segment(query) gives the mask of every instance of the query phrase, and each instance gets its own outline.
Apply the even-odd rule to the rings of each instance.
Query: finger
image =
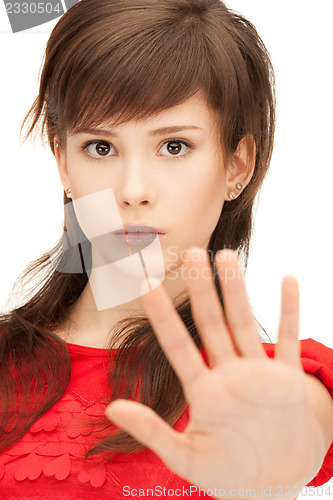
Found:
[[[278,342],[275,349],[275,358],[299,368],[301,367],[300,354],[300,344],[298,340],[299,330],[299,294],[298,283],[295,277],[289,275],[284,277],[282,281],[281,300],[281,314],[278,337]]]
[[[262,346],[249,303],[242,273],[238,262],[238,258],[236,252],[230,249],[224,249],[217,253],[215,259],[217,271],[221,286],[224,301],[225,315],[233,337],[233,340],[240,354],[247,357],[260,358],[267,356]]]
[[[139,441],[156,453],[167,466],[178,474],[186,474],[188,464],[186,459],[189,455],[189,444],[184,434],[176,431],[171,427],[149,407],[139,403],[131,401],[119,399],[111,403],[105,410],[105,415],[118,426],[130,434]]]
[[[195,389],[192,389],[192,384],[202,375],[208,370],[200,353],[189,333],[166,292],[162,284],[141,296],[145,310],[158,340],[165,354],[176,373],[182,385],[187,402],[189,402],[195,393]]]
[[[225,360],[235,356],[235,352],[225,322],[222,307],[216,289],[207,251],[198,247],[193,247],[188,250],[185,260],[185,264],[187,271],[187,282],[191,303],[191,307],[192,315],[212,367],[222,364]]]

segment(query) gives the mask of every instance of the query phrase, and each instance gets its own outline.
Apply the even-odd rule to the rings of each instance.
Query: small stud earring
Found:
[[[59,147],[59,143],[55,143],[55,147],[59,148],[57,147]]]
[[[65,190],[67,198],[71,198],[72,196],[71,188],[68,188]]]
[[[240,193],[238,193],[234,190],[230,190],[228,194],[229,198],[233,199],[237,198]],[[241,182],[238,182],[236,185],[237,190],[241,191],[240,190],[242,189],[243,185]]]

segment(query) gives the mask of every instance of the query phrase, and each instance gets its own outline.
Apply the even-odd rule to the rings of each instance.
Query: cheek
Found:
[[[88,196],[91,194],[99,192],[105,188],[105,183],[104,187],[100,180],[101,176],[97,175],[92,176],[86,169],[81,168],[74,171],[74,169],[69,173],[69,177],[72,190],[74,194],[75,198],[79,198]]]
[[[178,230],[177,232],[178,236],[176,244],[178,249],[178,254],[181,249],[188,248],[193,245],[207,248],[206,247],[211,236],[218,222],[223,207],[226,189],[224,181],[221,176],[213,175],[199,179],[192,185],[187,184],[187,190],[180,193],[173,208],[177,222]],[[177,264],[181,263],[177,258]]]
[[[86,237],[90,240],[94,238],[122,228],[123,226],[118,208],[112,188],[107,188],[107,189],[96,191],[86,195],[82,195],[76,199],[73,199],[74,210],[79,224]]]
[[[185,213],[184,221],[190,221],[194,226],[199,228],[196,223],[200,221],[200,228],[203,224],[207,229],[213,225],[215,227],[220,215],[224,201],[226,189],[225,183],[223,178],[215,172],[207,175],[203,178],[199,178],[191,185],[187,184],[188,190],[184,195],[182,201]]]

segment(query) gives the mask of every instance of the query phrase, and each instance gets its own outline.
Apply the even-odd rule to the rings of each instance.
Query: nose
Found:
[[[134,206],[132,207],[147,205],[153,202],[153,191],[152,180],[147,167],[147,162],[141,161],[136,157],[123,164],[121,179],[119,185],[118,200],[121,206]]]

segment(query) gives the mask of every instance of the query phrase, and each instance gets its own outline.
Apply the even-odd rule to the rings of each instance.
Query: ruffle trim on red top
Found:
[[[98,487],[104,484],[106,477],[105,461],[99,457],[90,457],[84,462],[84,456],[87,450],[97,441],[98,433],[94,432],[94,440],[86,438],[93,435],[93,428],[84,424],[94,418],[103,416],[107,403],[101,400],[92,404],[87,408],[79,402],[80,396],[74,393],[66,393],[53,406],[50,410],[31,426],[21,439],[2,452],[0,456],[0,479],[12,471],[14,477],[18,482],[26,479],[35,480],[42,474],[48,477],[53,477],[60,481],[66,479],[73,471],[77,476],[78,480],[82,483],[90,482],[92,486]]]
[[[123,471],[128,467],[128,479],[133,475],[133,480],[140,481],[143,477],[141,468],[153,468],[148,477],[153,477],[153,472],[163,475],[167,473],[170,481],[174,476],[157,457],[152,459],[152,453],[149,449],[142,452],[141,457],[125,458],[120,454],[119,464],[111,463],[100,454],[84,459],[85,452],[100,438],[110,434],[110,428],[106,431],[99,433],[84,423],[102,417],[108,402],[101,397],[98,402],[89,402],[73,391],[69,391],[64,394],[52,407],[48,412],[41,416],[19,440],[0,454],[0,479],[4,479],[6,483],[14,481],[21,482],[25,480],[35,481],[42,476],[53,478],[60,482],[72,476],[71,481],[77,480],[82,484],[89,484],[96,489],[102,486],[107,482],[107,476],[111,474],[116,486],[123,475]],[[178,431],[183,431],[187,424],[189,417],[189,411],[187,407],[174,427]]]

